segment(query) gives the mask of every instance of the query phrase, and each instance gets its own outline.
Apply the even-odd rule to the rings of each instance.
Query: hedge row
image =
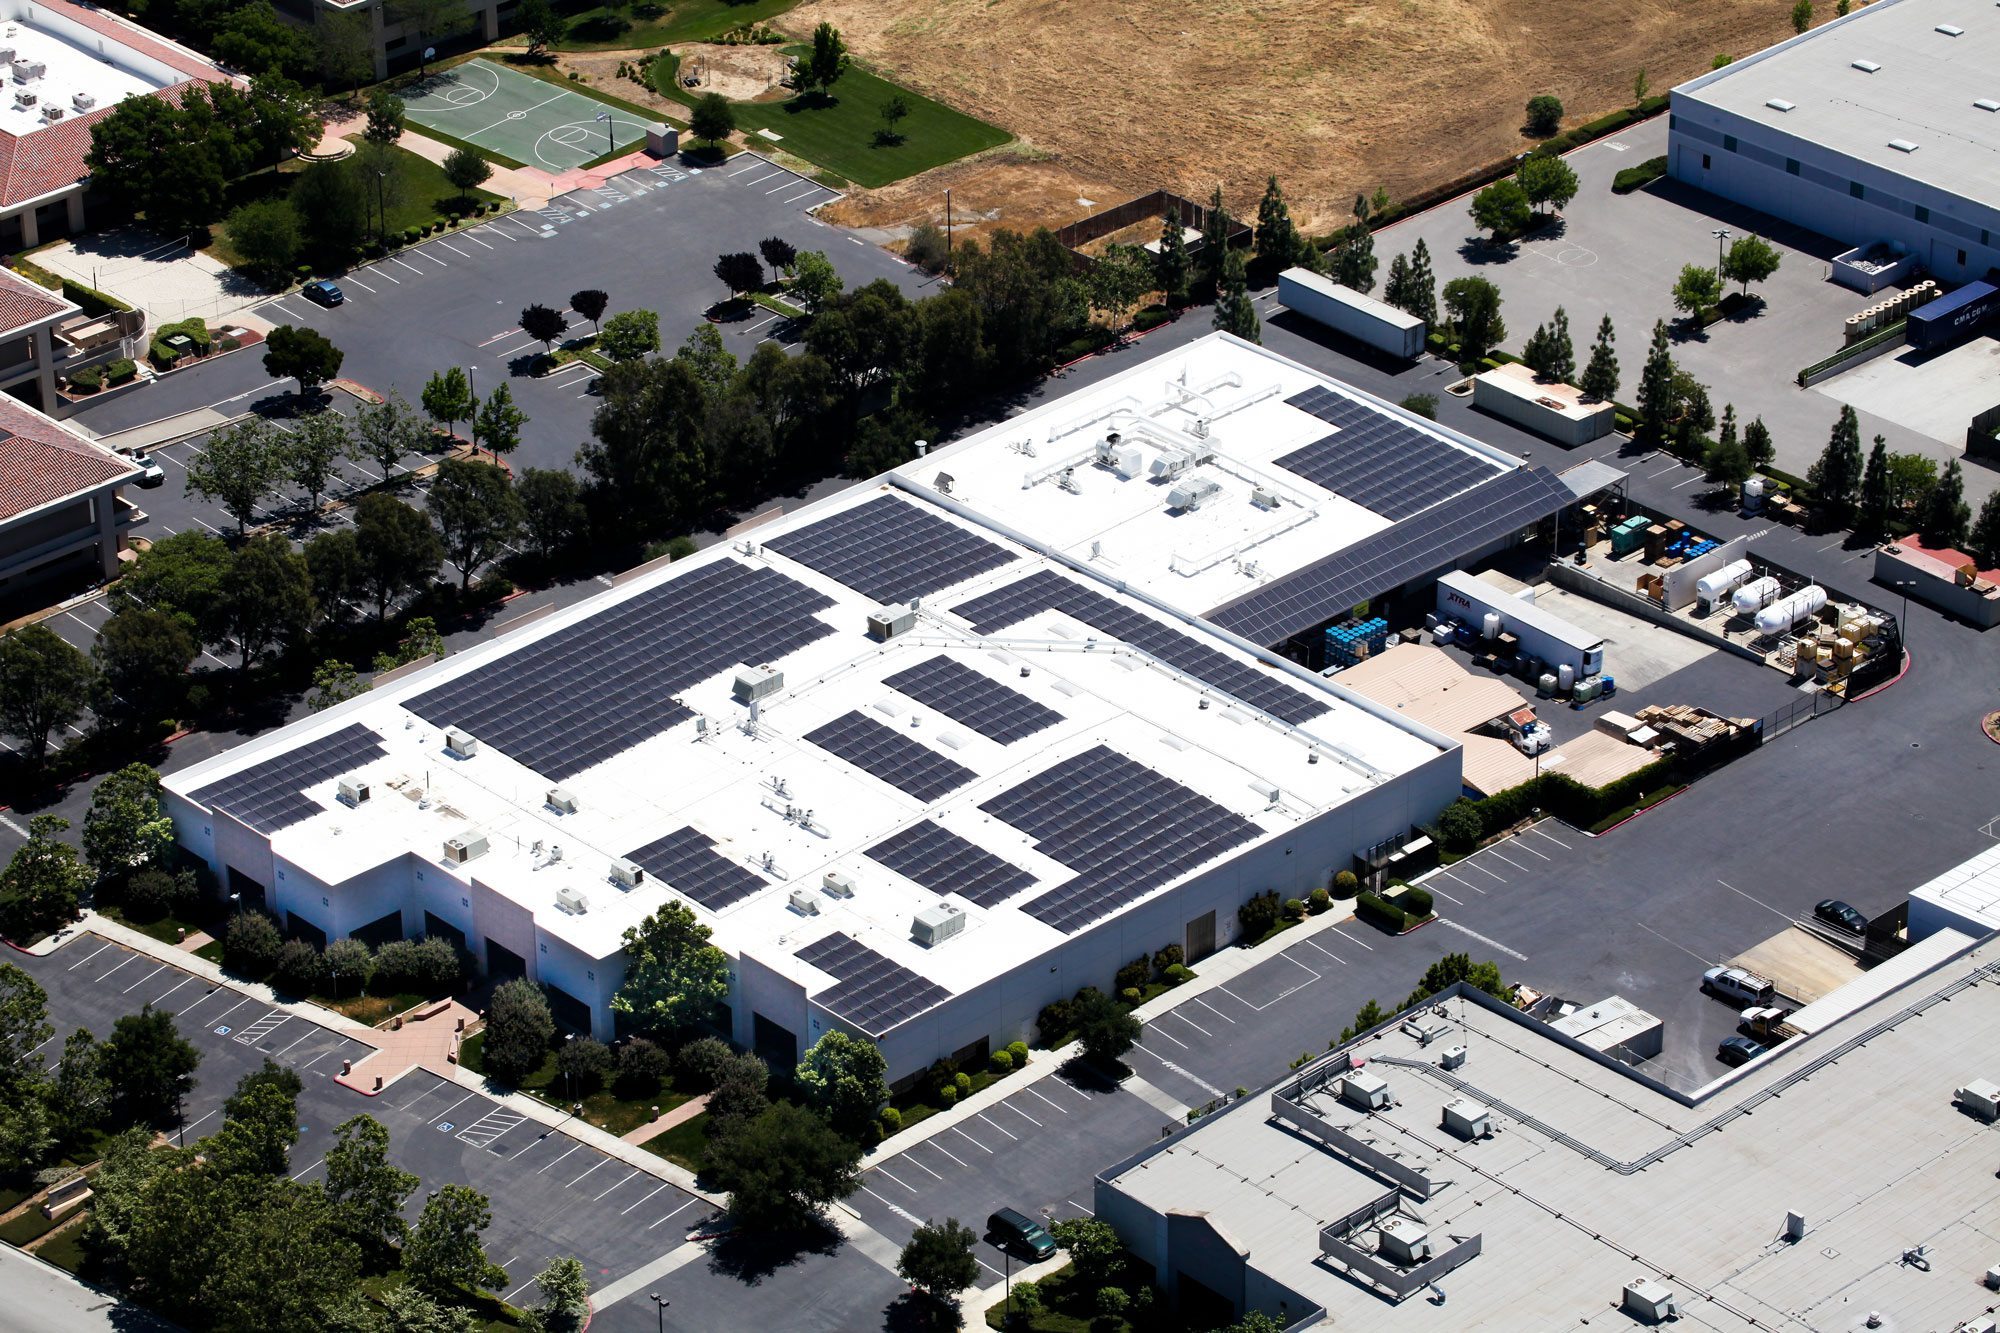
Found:
[[[1615,174],[1612,188],[1615,193],[1623,194],[1632,192],[1664,176],[1667,169],[1667,157],[1659,156],[1647,160],[1634,167],[1623,169]]]

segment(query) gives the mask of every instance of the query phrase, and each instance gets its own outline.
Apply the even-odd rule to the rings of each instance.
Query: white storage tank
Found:
[[[1766,488],[1763,479],[1753,477],[1743,482],[1741,488],[1741,510],[1749,514],[1761,513],[1763,506]]]
[[[1765,576],[1756,579],[1735,590],[1733,597],[1733,607],[1739,615],[1751,615],[1768,606],[1777,598],[1781,591],[1781,585],[1775,577]]]
[[[1804,589],[1767,606],[1757,614],[1755,625],[1760,634],[1775,635],[1786,631],[1809,619],[1826,605],[1827,597],[1824,589],[1815,586]]]
[[[1561,692],[1567,694],[1573,689],[1576,677],[1575,667],[1571,664],[1566,662],[1559,665],[1557,676],[1558,687]]]
[[[1740,559],[1712,572],[1698,580],[1696,587],[1697,597],[1704,606],[1715,606],[1725,596],[1750,579],[1754,572],[1753,567],[1748,560]]]
[[[1489,611],[1485,613],[1482,619],[1482,636],[1485,640],[1490,641],[1497,639],[1502,631],[1503,624],[1501,616],[1496,612]]]

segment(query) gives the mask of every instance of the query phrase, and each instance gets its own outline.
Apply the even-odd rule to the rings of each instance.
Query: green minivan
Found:
[[[988,1222],[988,1238],[1002,1249],[1027,1254],[1037,1261],[1049,1258],[1055,1254],[1057,1247],[1053,1239],[1041,1224],[1020,1212],[1009,1208],[1004,1208],[991,1215]]]

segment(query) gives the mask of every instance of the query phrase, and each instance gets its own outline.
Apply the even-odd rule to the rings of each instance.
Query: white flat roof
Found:
[[[1475,377],[1477,383],[1534,405],[1568,420],[1581,421],[1615,410],[1610,401],[1584,403],[1581,390],[1561,382],[1540,380],[1529,367],[1518,363],[1505,363]]]
[[[1491,580],[1462,570],[1447,572],[1438,579],[1440,589],[1458,592],[1474,602],[1497,609],[1506,623],[1528,626],[1565,644],[1581,649],[1601,647],[1605,642],[1603,634],[1579,626],[1538,606],[1532,601],[1513,592]]]
[[[33,4],[0,4],[0,53],[13,52],[11,61],[0,62],[0,130],[22,137],[49,126],[48,110],[58,111],[62,120],[114,105],[128,96],[150,93],[187,78],[166,65],[53,13],[44,18]]]
[[[2000,9],[1987,0],[1876,0],[1814,29],[1675,88],[1673,97],[1707,104],[1885,170],[1994,207],[2000,207],[2000,113],[1977,104],[2000,99]],[[1914,152],[1891,147],[1892,140],[1915,144]]]
[[[1414,457],[1403,478],[1360,467],[1344,495],[1277,461],[1345,433],[1407,431],[1393,447],[1407,453],[1414,437],[1436,443],[1432,462],[1458,466],[1467,488],[1522,468],[1521,460],[1240,339],[1218,332],[942,448],[898,468],[898,475],[927,491],[949,476],[949,494],[1001,526],[1176,608],[1201,615],[1391,527],[1416,497],[1422,478]],[[1097,447],[1113,429],[1140,454],[1141,472],[1131,478],[1097,461]],[[1286,401],[1316,388],[1357,409],[1350,428]],[[1214,455],[1169,482],[1154,477],[1152,466],[1174,448]],[[1217,492],[1190,510],[1169,505],[1175,485],[1212,482]],[[1442,487],[1422,492],[1436,504],[1450,497]],[[1210,424],[1205,439],[1194,432],[1203,420]]]
[[[1954,913],[1992,929],[2000,929],[2000,844],[1912,889],[1909,898],[1935,903]]]
[[[1098,913],[1107,916],[1438,755],[1440,744],[1295,668],[1273,665],[892,486],[855,488],[555,614],[166,780],[184,797],[348,729],[381,752],[306,786],[304,816],[271,835],[274,852],[333,885],[385,861],[413,854],[433,871],[475,878],[534,912],[538,926],[596,958],[616,952],[623,931],[658,909],[670,894],[655,876],[628,890],[609,879],[610,863],[687,829],[714,843],[708,862],[747,891],[702,912],[720,943],[821,991],[828,978],[792,955],[836,929],[957,993],[1058,944],[1077,925],[1034,910],[1046,894],[1082,877],[982,805],[1038,775],[1103,750],[1175,784],[1222,820],[1248,821],[1236,846],[1220,852],[1192,848],[1184,863]],[[911,918],[943,895],[863,855],[883,840],[933,823],[1033,880],[987,905],[955,898],[969,916],[963,935],[933,951],[911,941]],[[754,735],[733,690],[735,658],[690,683],[671,683],[680,663],[743,631],[763,632],[759,614],[788,598],[806,608],[754,656],[784,672],[784,687],[760,701]],[[825,540],[859,521],[922,524],[929,543],[971,541],[985,549],[986,567],[947,584],[941,557],[897,554],[893,535]],[[911,631],[881,643],[865,631],[879,600],[829,576],[830,568],[859,583],[918,579],[925,590]],[[975,726],[916,698],[917,685],[884,680],[917,667],[952,678],[941,705],[990,696],[995,709]],[[505,714],[462,723],[481,743],[470,759],[445,753],[445,719],[472,717],[551,669],[564,673]],[[807,736],[830,724],[904,751],[870,771]],[[443,862],[443,841],[471,827],[485,833],[491,850],[460,868]],[[667,630],[641,618],[701,608],[716,586],[726,595],[695,624]],[[335,801],[337,780],[358,777],[374,784],[374,798],[354,809]],[[851,876],[858,892],[844,900],[819,892],[827,871]],[[1031,718],[1045,724],[1006,743],[983,732]],[[543,804],[555,785],[575,795],[579,811],[560,815]],[[562,888],[585,893],[589,910],[573,915],[556,904]],[[802,917],[788,903],[793,888],[808,890],[820,912]],[[924,790],[912,772],[946,771],[943,790]],[[886,563],[856,571],[840,561],[886,555]],[[1114,635],[1145,638],[1158,652],[1137,650]],[[572,740],[593,736],[596,749],[578,758]]]

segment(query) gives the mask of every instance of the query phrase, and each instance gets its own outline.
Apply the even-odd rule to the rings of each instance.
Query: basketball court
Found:
[[[402,92],[409,121],[430,128],[533,167],[559,173],[644,142],[648,125],[630,112],[478,58],[423,79]]]

